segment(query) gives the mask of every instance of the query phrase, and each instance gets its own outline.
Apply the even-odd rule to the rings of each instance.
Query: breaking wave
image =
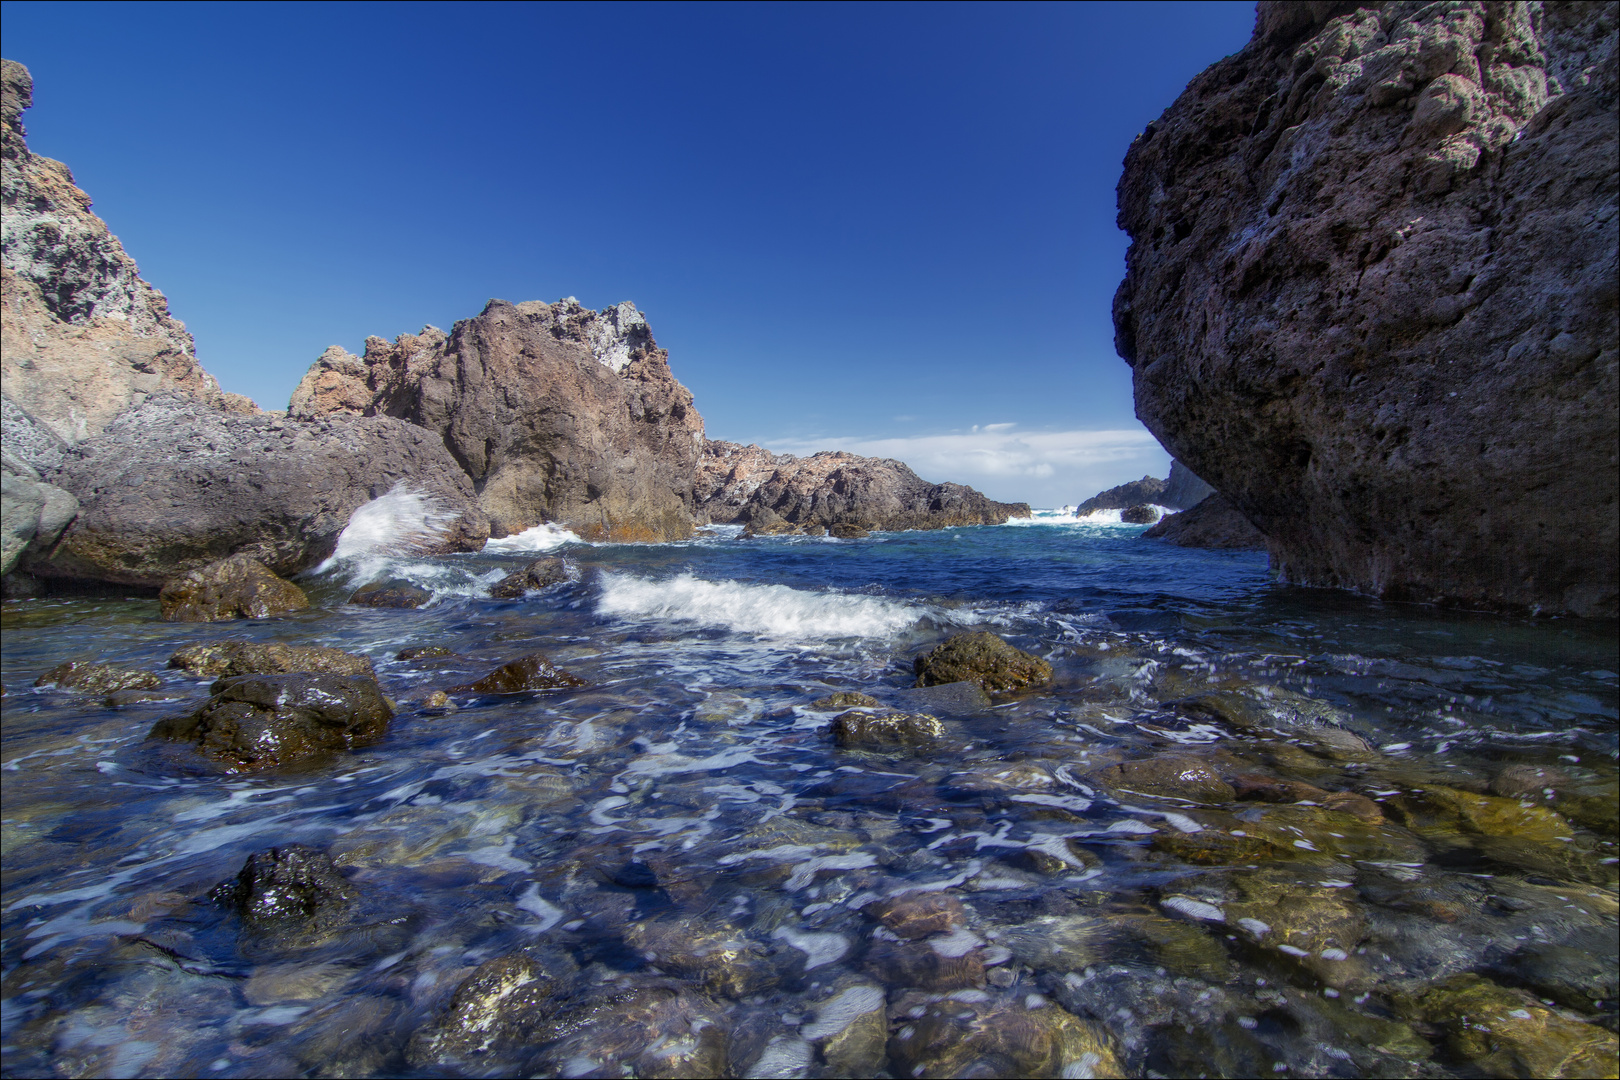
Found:
[[[604,573],[597,614],[644,619],[676,621],[778,638],[823,639],[850,637],[889,637],[911,627],[924,613],[912,605],[877,597],[800,590],[781,585],[752,585],[729,581],[708,581],[686,574],[663,580],[653,580],[622,573]]]
[[[550,551],[569,543],[583,543],[580,537],[563,527],[550,523],[542,523],[516,534],[502,538],[488,540],[482,550],[487,553],[518,553]]]

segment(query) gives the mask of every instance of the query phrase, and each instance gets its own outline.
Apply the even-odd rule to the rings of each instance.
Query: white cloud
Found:
[[[832,437],[765,442],[774,451],[805,455],[821,450],[843,450],[862,455],[900,459],[930,482],[952,481],[969,484],[997,499],[1027,501],[1042,507],[1083,500],[1103,489],[1149,474],[1165,476],[1170,458],[1146,429],[1044,431],[1022,430],[1014,423],[975,425],[970,431],[918,436],[878,438]]]

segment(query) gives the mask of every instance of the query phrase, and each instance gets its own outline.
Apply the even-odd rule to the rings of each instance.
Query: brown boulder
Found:
[[[517,659],[496,669],[483,678],[472,683],[451,688],[452,693],[503,694],[577,687],[586,685],[584,681],[564,671],[554,668],[544,654],[536,652]]]
[[[1048,662],[1017,649],[988,631],[977,631],[953,636],[926,654],[919,655],[914,662],[917,688],[967,681],[977,684],[987,693],[1004,693],[1048,682],[1052,676],[1052,668]]]
[[[119,690],[138,689],[151,689],[161,685],[161,679],[153,673],[117,665],[103,664],[80,660],[69,660],[42,674],[33,685],[37,687],[55,686],[60,689],[93,694],[109,694]]]
[[[552,585],[569,581],[566,562],[561,557],[550,557],[531,562],[526,566],[509,574],[488,590],[490,597],[498,599],[518,599],[530,591],[537,591]]]
[[[421,607],[432,599],[432,593],[407,581],[387,581],[371,583],[356,590],[350,597],[348,602],[358,606],[397,609],[413,609]]]
[[[366,657],[324,646],[302,646],[234,640],[193,645],[177,651],[169,660],[169,667],[183,669],[195,675],[217,677],[256,674],[285,674],[301,672],[352,676],[370,679],[376,677],[372,665]]]
[[[878,712],[856,709],[844,713],[835,718],[830,727],[831,735],[838,746],[848,749],[884,750],[925,745],[941,737],[945,730],[937,718],[929,715],[894,712]]]
[[[940,933],[946,933],[961,925],[965,918],[964,908],[957,899],[939,892],[905,893],[873,905],[871,913],[891,932],[904,939],[917,939]]]
[[[219,680],[209,701],[189,716],[167,718],[154,725],[149,738],[196,743],[200,752],[226,765],[233,772],[253,771],[375,742],[385,733],[394,711],[374,680],[357,677],[299,673],[234,677]]]
[[[164,585],[159,597],[161,617],[167,621],[215,622],[243,618],[264,618],[274,614],[305,609],[311,605],[299,587],[276,576],[262,564],[247,555],[235,555],[186,573]]]

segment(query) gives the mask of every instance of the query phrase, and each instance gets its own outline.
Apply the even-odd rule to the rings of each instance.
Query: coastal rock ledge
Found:
[[[1133,367],[1137,415],[1177,459],[1205,479],[1266,535],[1275,572],[1288,582],[1349,588],[1390,598],[1601,617],[1617,615],[1620,296],[1617,158],[1617,3],[1395,3],[1262,3],[1250,44],[1203,72],[1130,147],[1119,187],[1119,222],[1133,239],[1114,309],[1117,350]]]

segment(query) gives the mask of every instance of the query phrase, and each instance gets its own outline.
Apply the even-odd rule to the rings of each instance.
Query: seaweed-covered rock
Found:
[[[203,754],[224,764],[232,771],[253,771],[370,743],[383,736],[394,711],[373,680],[360,677],[298,673],[294,674],[241,676],[219,680],[209,701],[188,716],[161,719],[153,728],[149,738],[195,743]]]
[[[169,667],[183,669],[195,675],[216,677],[261,674],[284,674],[302,672],[375,678],[373,667],[367,657],[324,646],[301,646],[278,643],[257,643],[241,640],[194,644],[178,651],[169,660]]]
[[[1416,995],[1397,997],[1397,1008],[1405,1015],[1443,1029],[1450,1050],[1483,1075],[1549,1078],[1614,1077],[1620,1046],[1614,1034],[1596,1026],[1568,1019],[1521,991],[1511,990],[1473,973],[1455,976]]]
[[[161,617],[167,621],[215,622],[243,618],[264,618],[274,614],[309,608],[308,599],[299,587],[276,576],[261,563],[247,555],[238,554],[183,574],[164,585],[159,597]]]
[[[357,589],[350,597],[348,603],[359,606],[396,609],[416,609],[432,600],[432,593],[408,581],[391,580],[382,582],[374,582]]]
[[[126,689],[151,689],[161,685],[161,679],[153,673],[122,666],[96,663],[83,660],[69,660],[42,674],[33,685],[37,687],[54,686],[61,689],[92,694],[107,694]]]
[[[857,525],[845,522],[838,522],[827,526],[827,534],[835,538],[848,540],[855,539],[862,539],[870,536],[870,530]]]
[[[484,677],[472,683],[453,687],[450,692],[489,694],[503,694],[577,687],[586,685],[584,681],[569,673],[555,668],[544,654],[535,652],[503,665]]]
[[[916,686],[923,687],[966,681],[977,683],[986,693],[1003,693],[1049,682],[1053,670],[1048,662],[1017,649],[987,630],[955,635],[929,652],[915,658]]]
[[[270,848],[250,856],[236,877],[218,885],[209,894],[212,899],[238,916],[244,929],[255,935],[306,936],[343,920],[358,897],[358,891],[344,879],[328,855],[299,843]]]
[[[843,713],[833,720],[830,730],[835,743],[842,748],[883,750],[926,745],[941,737],[945,731],[941,722],[931,715],[894,712],[879,712],[857,709]]]
[[[489,595],[496,599],[518,599],[531,591],[535,591],[569,580],[566,562],[561,557],[549,557],[533,561],[521,569],[513,572],[489,588]]]

